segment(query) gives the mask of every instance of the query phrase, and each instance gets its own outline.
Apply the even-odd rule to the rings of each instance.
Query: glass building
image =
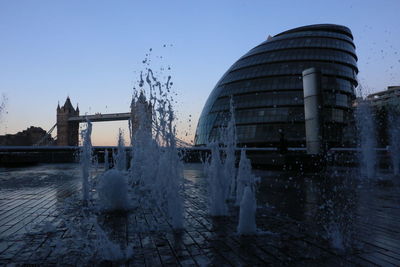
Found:
[[[236,124],[237,141],[239,146],[255,147],[276,147],[283,139],[288,146],[295,147],[305,147],[305,133],[304,102],[302,75],[303,70],[313,67],[317,68],[322,74],[321,80],[323,108],[322,112],[324,135],[324,142],[331,146],[351,145],[354,138],[352,102],[355,98],[356,76],[358,72],[356,56],[352,33],[347,27],[330,24],[321,24],[301,27],[286,31],[269,38],[264,42],[249,51],[230,67],[218,82],[208,98],[199,119],[195,137],[195,145],[205,145],[211,142],[219,140],[219,136],[230,115],[229,109],[231,96],[233,99]]]

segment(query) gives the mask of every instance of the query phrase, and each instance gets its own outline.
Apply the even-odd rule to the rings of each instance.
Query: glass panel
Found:
[[[281,49],[310,47],[317,48],[330,48],[342,50],[356,56],[355,49],[353,45],[346,41],[342,41],[329,38],[316,37],[314,38],[304,37],[302,38],[298,38],[290,40],[281,40],[270,42],[266,42],[261,45],[254,48],[247,53],[242,58],[246,57],[250,55],[262,52],[277,50]]]
[[[308,68],[313,67],[319,68],[323,74],[328,75],[332,75],[345,77],[356,81],[355,73],[352,68],[346,66],[333,63],[311,62],[307,62],[305,61],[300,63],[296,62],[290,62],[283,64],[277,63],[273,63],[266,65],[260,65],[246,68],[230,72],[221,82],[221,84],[229,83],[240,80],[256,78],[265,76],[286,75],[295,75],[300,76],[302,75],[302,71]]]
[[[235,70],[241,68],[250,66],[260,64],[275,62],[301,60],[301,61],[314,60],[321,60],[331,62],[338,62],[351,65],[355,68],[357,68],[357,63],[356,58],[352,55],[348,53],[335,50],[323,49],[319,49],[297,49],[285,50],[272,52],[265,52],[251,55],[247,57],[243,57],[232,66],[230,70]]]

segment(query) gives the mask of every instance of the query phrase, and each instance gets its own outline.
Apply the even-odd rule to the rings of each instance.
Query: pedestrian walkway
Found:
[[[6,177],[3,171],[0,176],[0,264],[82,265],[86,264],[117,263],[135,266],[184,266],[299,265],[333,266],[364,265],[400,266],[400,189],[397,176],[383,175],[376,181],[361,182],[352,178],[349,170],[335,170],[333,176],[317,175],[310,176],[287,173],[261,171],[257,173],[262,178],[258,194],[257,225],[260,234],[253,236],[240,236],[236,234],[239,210],[230,203],[230,216],[215,218],[208,215],[207,184],[199,164],[185,165],[184,209],[185,227],[182,231],[173,231],[162,211],[147,203],[134,207],[127,213],[106,214],[82,209],[77,193],[80,189],[79,170],[78,165],[66,164],[59,170],[55,167],[50,171],[44,166],[28,170],[17,169]],[[111,256],[100,255],[114,252],[125,254],[113,260]],[[107,251],[92,251],[100,246],[107,247]],[[103,233],[107,239],[100,238]]]

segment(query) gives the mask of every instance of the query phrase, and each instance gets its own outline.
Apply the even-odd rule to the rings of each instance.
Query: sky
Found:
[[[251,48],[266,40],[268,35],[274,35],[289,29],[309,24],[330,23],[345,25],[352,30],[358,58],[359,80],[365,94],[383,90],[392,85],[400,85],[400,24],[399,20],[400,0],[357,0],[313,1],[271,0],[189,1],[152,1],[52,0],[46,1],[0,0],[0,94],[6,98],[5,108],[0,115],[0,134],[13,134],[32,125],[48,130],[55,124],[57,103],[63,104],[68,95],[75,106],[78,102],[81,114],[128,112],[133,88],[137,82],[140,72],[144,67],[143,58],[152,58],[151,68],[159,72],[160,78],[171,75],[175,92],[178,132],[180,137],[188,141],[192,140],[200,113],[209,94],[219,79],[230,66]],[[119,127],[127,133],[127,121],[94,123],[92,140],[94,145],[116,145]],[[159,69],[168,67],[172,68],[166,72]]]

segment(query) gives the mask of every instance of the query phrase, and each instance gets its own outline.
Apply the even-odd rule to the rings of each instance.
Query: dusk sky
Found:
[[[274,35],[289,29],[309,24],[330,23],[339,24],[349,27],[353,33],[358,56],[359,80],[366,94],[382,90],[391,85],[400,85],[400,0],[318,1],[267,0],[261,1],[101,1],[34,1],[0,0],[0,94],[7,96],[6,111],[0,114],[0,134],[15,133],[33,125],[48,130],[55,124],[57,103],[63,104],[68,95],[75,107],[78,102],[81,114],[128,112],[133,88],[143,67],[142,61],[151,48],[152,68],[157,71],[162,67],[172,67],[168,74],[172,76],[177,101],[176,108],[180,121],[178,130],[182,138],[188,131],[190,140],[194,134],[199,115],[209,94],[221,76],[243,54],[266,39],[268,35]],[[119,127],[127,130],[127,121],[94,123],[93,140],[94,145],[115,145]],[[190,114],[193,121],[188,122]]]

